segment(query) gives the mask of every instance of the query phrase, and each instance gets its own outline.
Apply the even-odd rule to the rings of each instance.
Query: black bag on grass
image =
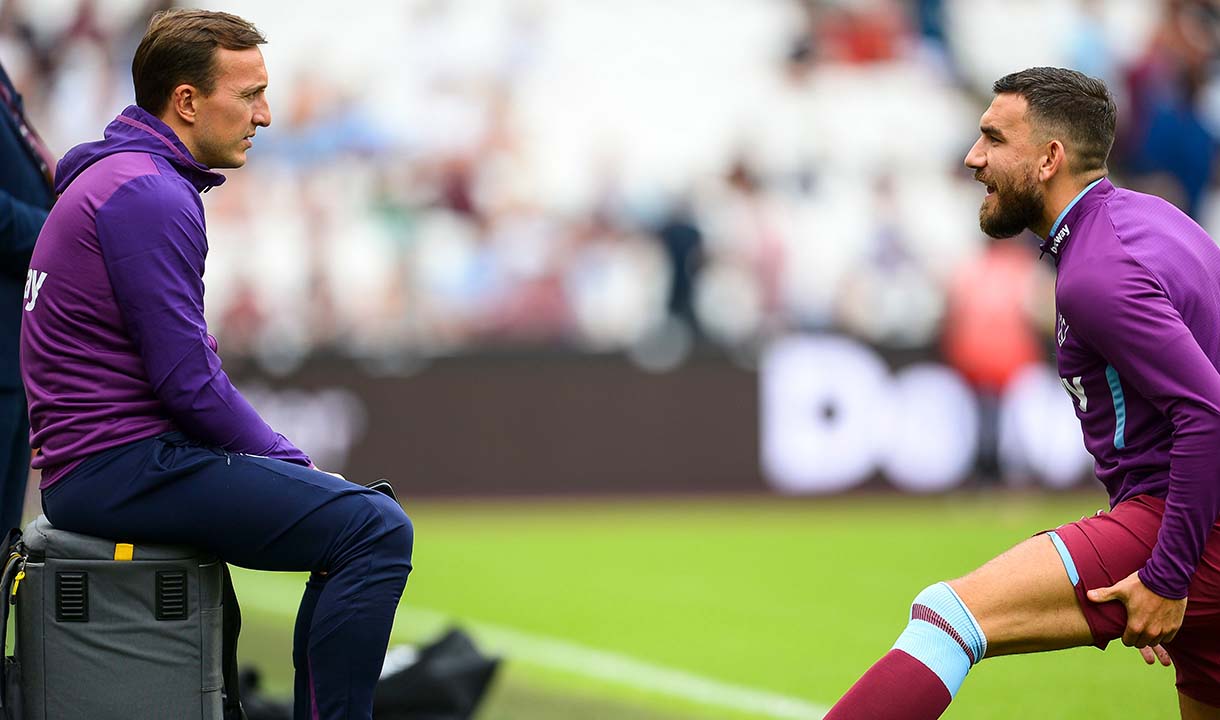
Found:
[[[482,699],[498,665],[500,659],[483,657],[467,635],[454,628],[438,640],[420,650],[413,663],[382,676],[375,689],[373,720],[470,720]],[[291,702],[264,698],[260,692],[258,672],[247,668],[242,671],[242,692],[249,720],[290,720],[292,716]]]
[[[469,720],[473,715],[493,678],[501,659],[484,657],[478,650],[469,636],[459,629],[450,629],[438,640],[420,650],[417,660],[403,669],[382,677],[375,690],[374,720]]]

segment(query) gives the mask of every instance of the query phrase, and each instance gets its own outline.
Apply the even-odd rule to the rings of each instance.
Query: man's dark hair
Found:
[[[267,39],[251,23],[232,14],[192,9],[174,9],[158,12],[152,16],[147,30],[133,58],[132,73],[137,105],[155,115],[161,115],[170,101],[174,88],[181,84],[194,85],[205,97],[215,90],[216,77],[215,52],[217,47],[232,50],[244,50],[265,43]]]
[[[1028,102],[1028,117],[1035,129],[1061,138],[1070,153],[1069,171],[1076,175],[1107,170],[1106,162],[1114,140],[1117,111],[1114,101],[1104,82],[1074,70],[1049,67],[1036,67],[1007,75],[996,81],[992,87],[995,94],[1013,93],[1022,97]]]

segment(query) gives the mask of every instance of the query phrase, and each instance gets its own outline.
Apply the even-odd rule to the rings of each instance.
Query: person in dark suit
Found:
[[[54,200],[53,183],[54,158],[26,119],[21,95],[17,92],[4,68],[0,64],[0,533],[20,524],[30,460],[29,432],[26,399],[19,371],[19,342],[22,307],[28,290],[28,267],[34,244]]]

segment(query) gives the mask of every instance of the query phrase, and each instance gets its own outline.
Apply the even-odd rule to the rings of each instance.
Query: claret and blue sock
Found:
[[[869,669],[825,716],[825,720],[932,720],[941,716],[960,688],[970,668],[986,655],[987,642],[981,628],[969,610],[948,584],[942,582],[928,587],[918,594],[911,607],[910,621],[890,651]]]

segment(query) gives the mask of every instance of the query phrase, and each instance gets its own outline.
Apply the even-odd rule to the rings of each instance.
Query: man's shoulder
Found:
[[[75,197],[90,197],[101,205],[124,189],[129,193],[135,190],[145,193],[152,193],[161,201],[193,194],[193,189],[187,181],[179,175],[159,156],[144,152],[129,151],[114,153],[100,158],[81,171],[64,192],[65,199]]]
[[[1142,244],[1149,244],[1152,252],[1164,251],[1166,240],[1172,248],[1175,240],[1192,239],[1206,239],[1210,245],[1214,245],[1206,231],[1184,211],[1162,197],[1126,189],[1116,189],[1115,193],[1099,208],[1118,240],[1136,252]]]
[[[1108,204],[1105,210],[1116,253],[1129,258],[1131,266],[1153,277],[1171,296],[1196,286],[1215,287],[1220,281],[1220,248],[1207,231],[1186,213],[1163,198],[1132,191],[1125,191]]]
[[[160,156],[139,152],[123,152],[108,156],[84,171],[72,186],[83,185],[82,189],[91,189],[99,202],[99,208],[118,204],[124,206],[137,205],[146,210],[163,212],[181,208],[193,208],[199,204],[198,194],[187,180],[174,171]]]
[[[1220,251],[1205,230],[1184,212],[1163,198],[1117,187],[1104,201],[1097,204],[1070,225],[1073,260],[1060,268],[1060,272],[1089,279],[1104,279],[1122,271],[1149,272],[1157,276],[1168,267],[1179,264],[1179,255],[1220,255]]]

